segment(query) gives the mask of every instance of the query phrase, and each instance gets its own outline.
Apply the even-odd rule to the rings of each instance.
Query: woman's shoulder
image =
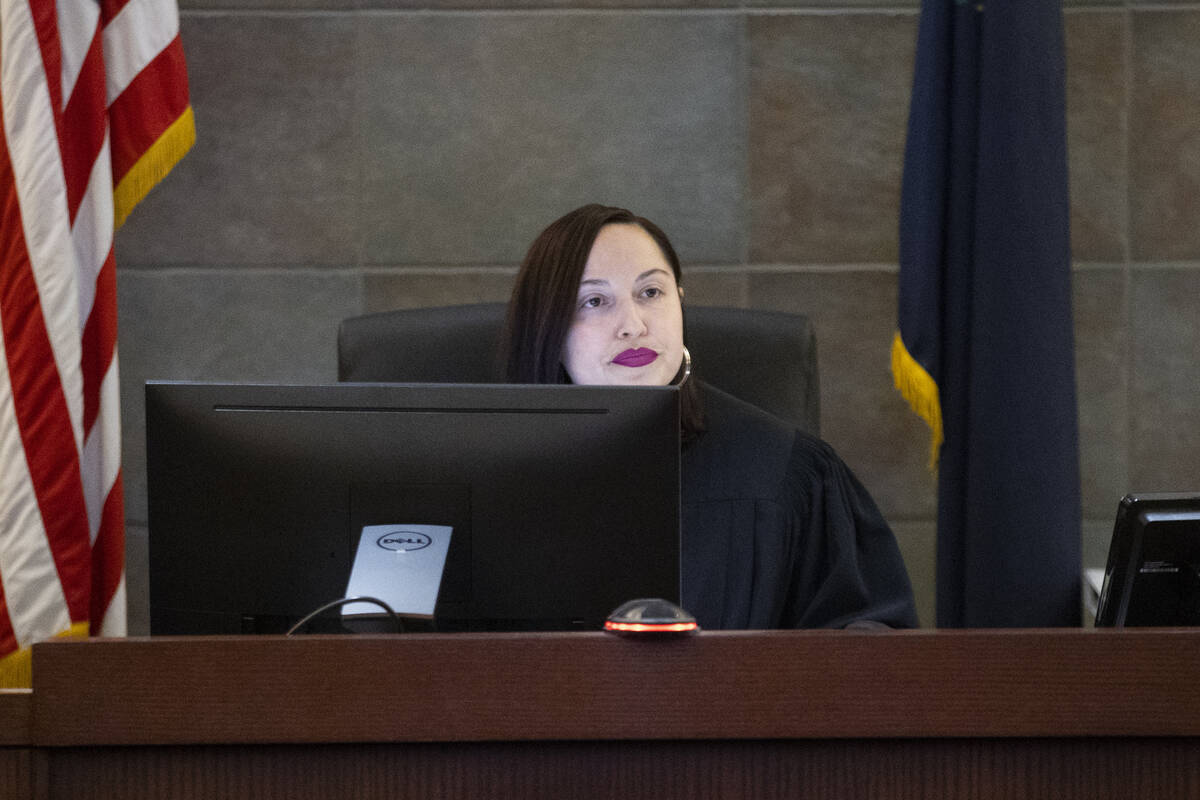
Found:
[[[701,383],[701,394],[703,402],[707,430],[719,437],[735,435],[783,439],[791,437],[794,429],[784,421],[760,408],[733,396],[707,383]]]
[[[760,408],[707,384],[701,384],[708,434],[717,441],[737,441],[743,446],[765,447],[771,450],[778,448],[786,449],[790,455],[797,450],[801,456],[807,454],[815,458],[837,458],[831,447],[820,438],[803,430]]]
[[[729,494],[744,497],[770,498],[777,496],[785,484],[794,484],[797,472],[821,471],[821,464],[836,456],[830,447],[821,440],[755,406],[707,384],[702,385],[706,429],[683,452],[684,477],[688,482],[704,487],[704,495]]]

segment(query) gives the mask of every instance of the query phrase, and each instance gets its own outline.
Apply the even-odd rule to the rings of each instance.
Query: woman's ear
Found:
[[[677,288],[679,297],[682,302],[685,294],[683,285],[679,285]]]

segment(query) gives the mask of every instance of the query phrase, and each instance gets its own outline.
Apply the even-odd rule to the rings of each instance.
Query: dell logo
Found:
[[[426,534],[402,530],[390,532],[380,537],[377,541],[377,545],[384,549],[401,552],[407,552],[422,549],[429,546],[432,542],[431,538]]]

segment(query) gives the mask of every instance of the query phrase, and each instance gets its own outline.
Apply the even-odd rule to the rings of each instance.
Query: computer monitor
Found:
[[[321,605],[344,596],[359,536],[366,525],[423,524],[452,526],[453,532],[434,619],[437,630],[519,630],[600,629],[606,615],[625,600],[649,596],[679,601],[679,395],[675,387],[596,387],[528,385],[381,384],[275,385],[151,382],[146,385],[151,634],[279,633]]]
[[[1128,494],[1119,504],[1096,616],[1096,626],[1200,626],[1200,493]]]

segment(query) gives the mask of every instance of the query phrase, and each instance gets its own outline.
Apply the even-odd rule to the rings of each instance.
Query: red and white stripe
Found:
[[[112,244],[115,226],[174,161],[153,157],[165,131],[185,116],[190,131],[191,120],[175,0],[0,0],[0,94],[3,134],[0,138],[0,443],[0,661],[37,640],[69,631],[122,635],[125,631],[124,548],[116,333],[116,275]]]

